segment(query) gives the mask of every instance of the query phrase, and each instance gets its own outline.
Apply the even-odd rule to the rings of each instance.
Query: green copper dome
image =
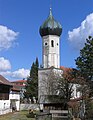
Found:
[[[50,13],[48,17],[45,21],[40,27],[39,31],[41,36],[51,35],[55,35],[60,36],[62,32],[62,27],[60,23],[55,20],[52,14],[52,12],[50,8]]]

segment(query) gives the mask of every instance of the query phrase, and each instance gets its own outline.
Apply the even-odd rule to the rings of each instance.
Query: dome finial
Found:
[[[50,6],[50,16],[52,16],[52,8]]]
[[[50,16],[52,16],[52,0],[50,0]]]

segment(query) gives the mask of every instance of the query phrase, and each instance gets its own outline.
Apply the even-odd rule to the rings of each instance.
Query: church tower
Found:
[[[41,105],[43,104],[43,105],[50,102],[47,97],[47,96],[51,95],[50,86],[49,86],[51,82],[51,78],[50,80],[52,74],[50,73],[55,73],[59,75],[60,74],[64,72],[61,70],[60,69],[60,36],[62,32],[62,27],[59,22],[57,22],[54,18],[52,14],[52,11],[50,7],[50,12],[48,17],[40,27],[39,31],[42,38],[42,59],[43,63],[42,64],[43,68],[40,68],[38,71],[38,100]]]
[[[39,31],[42,38],[42,43],[43,49],[41,50],[43,50],[42,54],[42,58],[43,64],[42,62],[43,68],[50,68],[52,66],[56,68],[60,68],[60,36],[62,32],[62,27],[59,22],[57,22],[54,18],[52,14],[52,11],[50,7],[50,12],[48,17],[45,21],[40,27]]]

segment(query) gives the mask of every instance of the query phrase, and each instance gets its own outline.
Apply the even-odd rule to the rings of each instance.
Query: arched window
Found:
[[[55,41],[51,40],[51,47],[54,47],[54,42]]]

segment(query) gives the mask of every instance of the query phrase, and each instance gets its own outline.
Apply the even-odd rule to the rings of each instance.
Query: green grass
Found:
[[[28,111],[21,111],[19,112],[11,113],[4,115],[0,116],[0,120],[36,120],[33,118],[27,118],[27,116],[26,116],[28,113]]]

